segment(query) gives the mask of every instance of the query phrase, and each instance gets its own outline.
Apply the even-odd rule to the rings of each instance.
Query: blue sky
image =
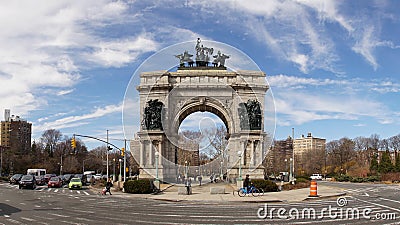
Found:
[[[38,139],[45,129],[58,129],[64,134],[70,136],[74,133],[104,138],[108,129],[111,138],[123,139],[122,111],[125,92],[133,74],[145,59],[167,46],[187,41],[194,41],[198,38],[225,43],[243,51],[265,72],[275,99],[277,125],[275,139],[283,139],[290,135],[294,126],[296,137],[309,132],[328,141],[345,137],[369,136],[374,133],[384,138],[399,134],[400,108],[398,101],[400,86],[399,74],[400,68],[400,30],[399,1],[340,1],[330,0],[264,1],[260,0],[238,1],[229,0],[213,1],[192,0],[182,1],[107,1],[103,0],[81,1],[4,1],[0,7],[0,110],[11,109],[12,114],[19,115],[33,123],[33,139]],[[102,144],[89,140],[82,140],[91,148]]]

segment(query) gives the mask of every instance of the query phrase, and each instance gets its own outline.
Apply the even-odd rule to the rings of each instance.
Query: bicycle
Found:
[[[243,197],[249,194],[252,194],[252,196],[257,197],[264,194],[264,191],[261,189],[256,188],[253,184],[252,186],[250,186],[246,188],[240,188],[237,192],[240,197]]]

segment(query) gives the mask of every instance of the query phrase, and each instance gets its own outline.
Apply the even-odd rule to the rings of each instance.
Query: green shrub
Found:
[[[378,176],[371,176],[367,177],[367,179],[368,182],[373,182],[380,181],[380,177]]]
[[[152,193],[152,180],[150,179],[140,179],[138,180],[129,180],[124,183],[124,188],[125,192],[129,193],[138,194],[147,194]]]
[[[351,182],[356,183],[360,183],[365,182],[368,180],[361,177],[353,177],[351,180]]]
[[[0,180],[5,181],[9,181],[9,178],[4,176],[2,177],[0,177]]]
[[[254,184],[254,186],[257,188],[265,190],[263,191],[266,192],[274,192],[278,191],[278,187],[275,182],[268,180],[258,179],[254,179],[250,181]]]
[[[341,182],[348,182],[352,180],[352,177],[351,177],[347,175],[338,175],[340,176],[336,176],[335,179],[336,181]]]
[[[309,179],[301,177],[297,177],[299,178],[296,178],[296,183],[308,183],[309,181]]]

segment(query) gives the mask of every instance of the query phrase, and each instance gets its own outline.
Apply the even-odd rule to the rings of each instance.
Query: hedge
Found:
[[[274,192],[278,191],[278,187],[275,182],[269,180],[257,179],[252,179],[251,181],[254,185],[257,188],[265,190],[263,191],[266,192]]]
[[[126,193],[141,194],[148,194],[152,193],[152,180],[150,179],[140,179],[138,180],[128,180],[125,182],[124,183],[124,189]]]

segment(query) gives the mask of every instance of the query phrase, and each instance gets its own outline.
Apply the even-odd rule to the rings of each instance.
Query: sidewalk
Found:
[[[178,195],[178,186],[164,185],[161,188],[162,192],[156,195],[132,194],[120,192],[113,192],[113,196],[133,198],[137,197],[149,199],[178,202],[183,201],[189,201],[232,202],[248,202],[257,203],[280,202],[297,202],[307,200],[342,196],[346,194],[341,189],[318,185],[318,194],[319,198],[308,198],[310,192],[309,188],[298,189],[294,190],[277,192],[266,192],[263,196],[255,197],[251,195],[247,195],[243,197],[238,196],[236,190],[237,190],[234,184],[220,183],[210,183],[200,186],[197,185],[192,187],[192,195]],[[213,187],[225,188],[225,194],[210,194],[210,188]]]

